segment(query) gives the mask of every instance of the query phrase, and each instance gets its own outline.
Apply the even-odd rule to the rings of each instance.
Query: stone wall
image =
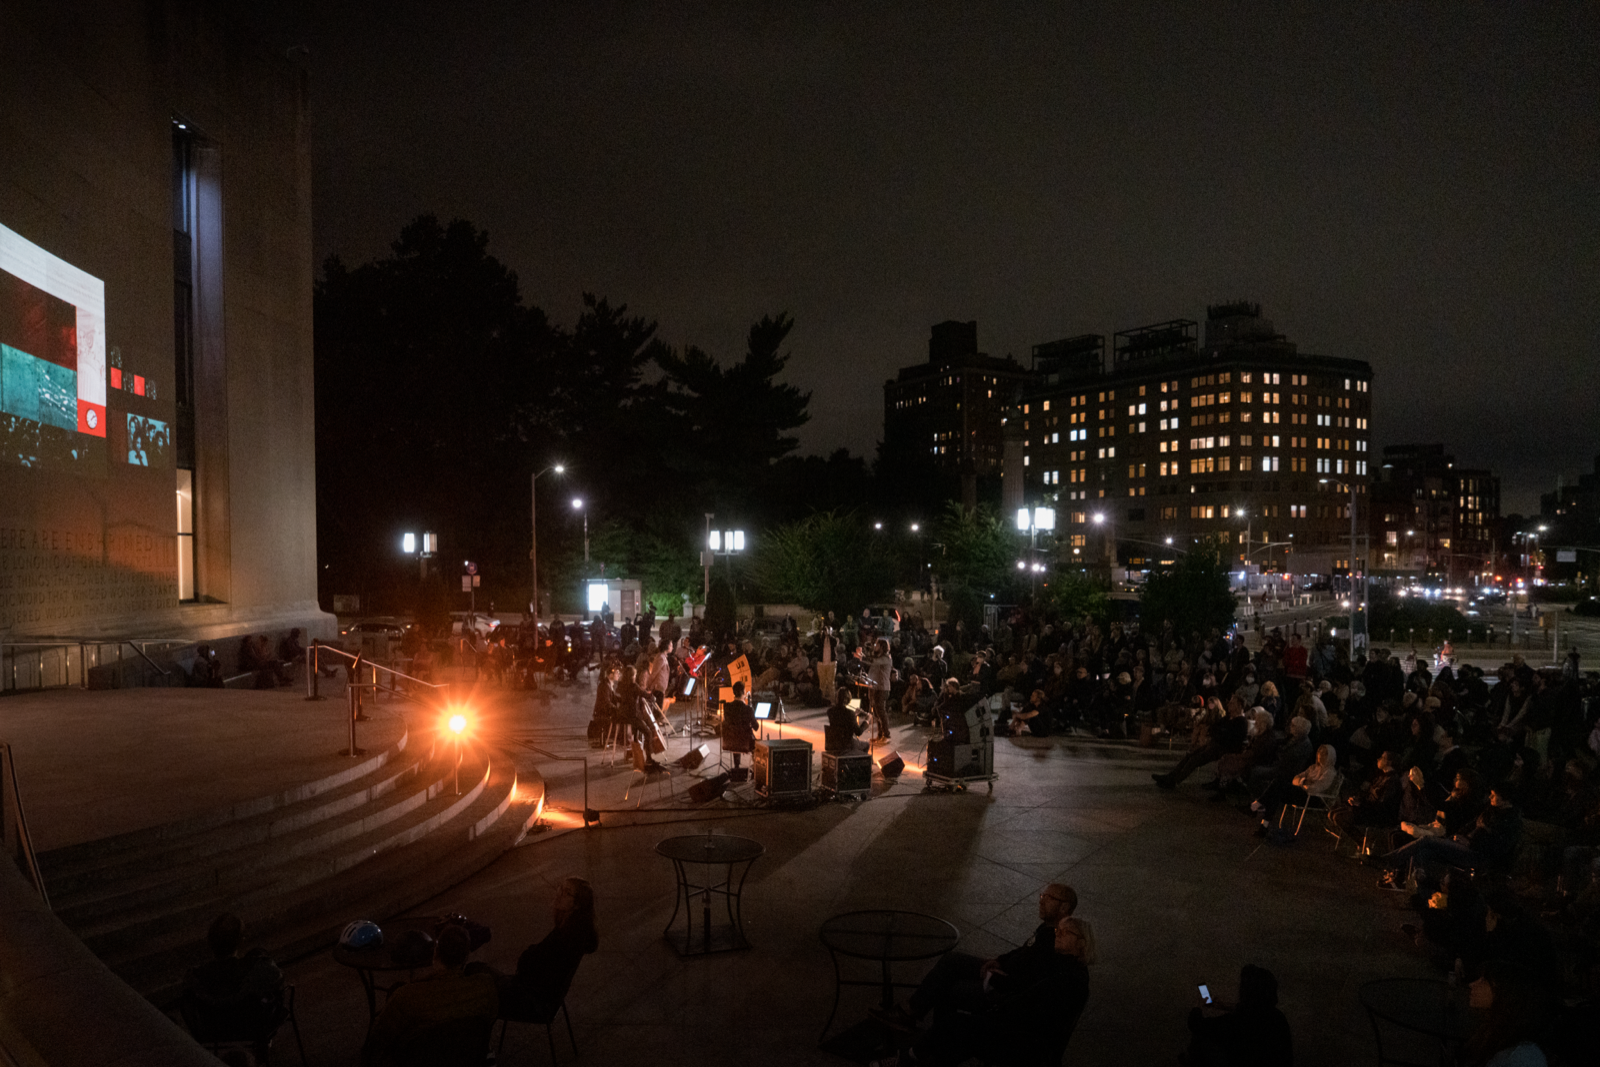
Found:
[[[305,72],[231,26],[214,0],[8,0],[0,9],[0,226],[11,232],[11,248],[37,252],[103,284],[102,365],[90,358],[83,306],[77,317],[79,427],[34,419],[23,369],[45,365],[50,357],[0,354],[0,634],[15,640],[28,635],[220,636],[300,625],[311,636],[332,636],[333,622],[316,608],[311,318],[312,254]],[[194,239],[206,254],[196,259],[194,412],[196,599],[180,604],[177,578],[173,142],[178,120],[196,137]],[[29,300],[40,296],[0,269],[0,340],[32,337]],[[84,414],[84,397],[100,391],[104,408]]]

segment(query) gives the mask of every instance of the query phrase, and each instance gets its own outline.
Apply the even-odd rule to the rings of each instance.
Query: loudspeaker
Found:
[[[993,773],[993,744],[956,744],[949,741],[936,740],[929,742],[926,774],[949,778],[983,777]]]
[[[838,795],[865,798],[870,795],[873,760],[867,753],[851,753],[839,754],[824,752],[821,758],[820,784],[823,789]]]
[[[757,793],[764,797],[788,796],[808,794],[811,789],[811,761],[812,747],[809,741],[797,739],[758,741],[754,752],[753,767]]]
[[[881,774],[885,779],[897,778],[904,769],[904,761],[897,752],[890,752],[879,760],[878,766]]]
[[[729,777],[728,773],[722,773],[713,778],[700,781],[689,787],[688,796],[693,803],[704,804],[721,797],[729,782]]]
[[[709,755],[709,746],[704,744],[691,750],[675,762],[676,767],[691,771],[697,769]]]

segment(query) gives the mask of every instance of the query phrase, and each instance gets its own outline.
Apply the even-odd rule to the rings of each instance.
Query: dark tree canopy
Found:
[[[1185,636],[1196,631],[1204,635],[1212,628],[1226,630],[1234,622],[1236,603],[1229,582],[1230,549],[1225,534],[1213,539],[1203,540],[1177,558],[1171,566],[1151,572],[1141,592],[1141,626],[1148,632],[1154,632],[1164,622],[1170,620],[1178,633]]]

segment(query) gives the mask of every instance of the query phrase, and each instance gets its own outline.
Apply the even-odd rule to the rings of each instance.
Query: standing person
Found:
[[[656,648],[649,662],[644,683],[642,687],[652,698],[664,717],[669,703],[667,692],[671,673],[668,658],[671,645],[663,639]]]
[[[888,696],[896,673],[887,640],[880,638],[874,644],[872,657],[868,664],[867,677],[870,710],[876,727],[876,735],[871,743],[887,743],[890,739],[890,727],[887,712]]]

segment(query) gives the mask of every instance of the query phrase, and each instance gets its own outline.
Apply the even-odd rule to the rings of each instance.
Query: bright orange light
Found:
[[[466,724],[466,720],[464,716],[460,714],[456,714],[451,716],[448,722],[449,729],[454,733],[458,735],[464,731]]]

